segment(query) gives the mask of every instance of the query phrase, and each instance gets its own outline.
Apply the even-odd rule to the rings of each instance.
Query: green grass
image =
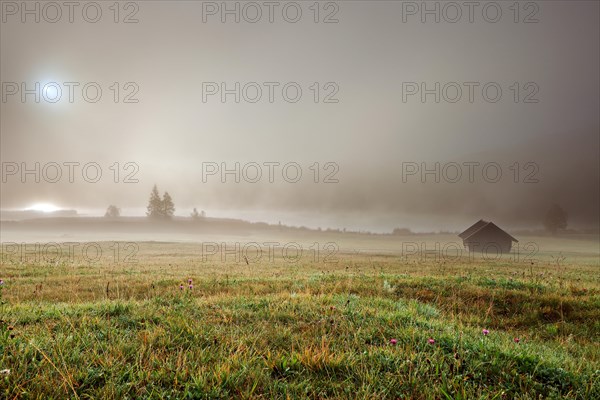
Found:
[[[314,263],[308,256],[293,265],[279,258],[257,264],[222,262],[217,259],[201,262],[190,250],[194,245],[142,243],[137,265],[115,264],[105,261],[90,266],[79,259],[66,263],[35,263],[3,257],[0,276],[6,283],[0,290],[0,369],[11,369],[9,374],[0,375],[0,398],[14,399],[113,398],[185,398],[189,399],[272,398],[462,399],[545,398],[600,399],[600,285],[598,264],[565,261],[559,266],[552,260],[531,262],[468,260],[438,261],[394,255],[341,254],[336,264]],[[194,289],[187,289],[187,278],[193,279]]]

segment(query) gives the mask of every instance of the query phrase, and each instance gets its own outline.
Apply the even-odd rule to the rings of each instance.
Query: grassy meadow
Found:
[[[124,398],[183,399],[289,399],[299,398],[324,399],[520,399],[547,398],[600,399],[600,269],[597,238],[537,238],[538,251],[495,258],[441,255],[432,244],[437,238],[409,238],[412,243],[426,242],[425,251],[401,253],[398,238],[349,238],[332,252],[322,235],[318,253],[309,249],[297,258],[283,257],[280,248],[273,248],[272,258],[218,252],[202,253],[198,243],[139,242],[133,252],[124,245],[107,242],[102,242],[102,258],[93,262],[75,250],[73,257],[51,257],[38,248],[23,255],[3,246],[0,280],[0,399]],[[312,240],[304,237],[307,250]]]

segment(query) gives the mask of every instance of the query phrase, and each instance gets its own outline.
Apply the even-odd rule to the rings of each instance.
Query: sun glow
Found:
[[[52,212],[60,210],[60,208],[50,203],[36,203],[25,209],[27,211],[33,211],[48,212]]]

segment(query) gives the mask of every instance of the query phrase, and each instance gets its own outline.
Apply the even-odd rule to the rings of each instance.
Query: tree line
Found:
[[[151,191],[147,207],[146,216],[151,219],[172,219],[175,211],[175,206],[172,198],[166,190],[161,197],[158,190],[157,185],[154,185]],[[110,218],[118,218],[121,214],[121,209],[114,205],[109,205],[104,216]],[[198,219],[205,218],[207,214],[203,210],[199,212],[195,207],[190,215],[191,219]]]
[[[174,216],[175,208],[173,200],[167,191],[164,192],[161,198],[156,184],[152,189],[147,207],[146,216],[152,219],[170,219]],[[543,220],[543,224],[546,230],[554,235],[558,232],[567,228],[568,213],[559,205],[554,203],[550,208],[545,215]],[[114,205],[110,205],[105,213],[105,217],[110,218],[115,218],[120,217],[121,209]],[[195,207],[189,217],[196,220],[207,217],[204,211],[199,212]],[[411,234],[410,230],[405,228],[396,228],[393,232],[394,235]]]

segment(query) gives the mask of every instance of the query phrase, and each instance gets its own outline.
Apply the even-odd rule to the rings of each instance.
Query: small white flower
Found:
[[[0,375],[9,375],[10,373],[10,369],[3,369],[5,370],[0,370]]]

